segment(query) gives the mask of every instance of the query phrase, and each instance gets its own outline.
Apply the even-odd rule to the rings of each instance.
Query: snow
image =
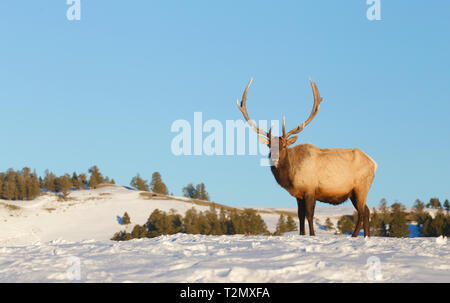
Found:
[[[45,195],[34,201],[0,201],[0,282],[68,282],[72,281],[91,282],[380,282],[450,282],[450,257],[447,238],[354,238],[334,234],[319,227],[328,216],[333,220],[344,214],[353,214],[352,206],[316,208],[316,237],[300,236],[295,231],[281,236],[212,236],[179,234],[149,239],[138,239],[122,242],[109,241],[113,233],[126,228],[115,219],[127,211],[133,223],[126,227],[128,231],[136,224],[143,224],[154,209],[158,208],[165,211],[175,210],[181,214],[192,207],[205,211],[208,207],[194,204],[187,199],[144,199],[139,192],[117,186],[90,190],[73,191],[70,195],[72,200],[61,202],[52,194]],[[296,212],[295,208],[282,209],[270,208],[258,208],[269,229],[273,231],[279,216],[275,211],[280,210]]]
[[[8,247],[0,248],[0,282],[51,282],[68,281],[69,273],[68,259],[79,258],[79,281],[94,282],[379,282],[450,282],[450,258],[447,245],[430,238],[401,239],[387,238],[354,238],[330,235],[322,235],[314,237],[294,235],[287,235],[279,237],[253,236],[212,236],[177,234],[149,239],[139,239],[123,242],[99,241],[84,241],[71,243],[55,242],[18,247]],[[372,275],[374,265],[379,271],[380,276]],[[380,262],[369,263],[374,258]]]

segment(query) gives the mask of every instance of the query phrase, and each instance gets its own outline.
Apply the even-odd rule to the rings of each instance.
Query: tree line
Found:
[[[153,172],[151,182],[141,177],[139,173],[131,179],[130,185],[134,188],[141,191],[149,191],[160,194],[168,195],[168,189],[165,183],[163,182],[161,174],[158,172]],[[188,185],[182,188],[183,196],[188,198],[201,200],[210,201],[210,194],[206,191],[206,187],[204,183],[202,183],[195,185],[193,183],[189,183]]]
[[[388,207],[385,199],[381,200],[378,210],[374,208],[371,212],[370,225],[370,232],[372,236],[393,237],[406,237],[410,236],[409,223],[416,222],[422,237],[450,236],[450,205],[447,199],[442,205],[438,198],[433,198],[427,204],[417,199],[409,213],[402,204],[397,202]],[[345,215],[340,217],[337,223],[337,233],[343,234],[353,232],[357,219],[357,212],[352,215]],[[328,217],[324,225],[327,230],[332,230],[335,228]],[[425,209],[438,209],[434,217]]]
[[[211,206],[209,210],[203,211],[198,211],[193,207],[186,212],[184,217],[172,210],[169,213],[156,209],[151,213],[147,221],[144,225],[135,225],[131,232],[121,231],[114,234],[111,240],[120,241],[129,240],[137,238],[151,238],[166,235],[179,233],[211,235],[225,235],[244,234],[248,235],[269,234],[266,224],[259,214],[253,209],[246,209],[240,212],[235,209],[229,210],[222,208],[217,212],[215,206]],[[125,212],[126,222],[130,222],[128,214]]]
[[[98,167],[95,165],[88,169],[88,173],[77,174],[76,171],[69,175],[68,173],[58,176],[53,172],[46,170],[43,177],[38,176],[35,169],[32,173],[30,168],[26,167],[21,170],[8,169],[6,172],[0,172],[0,199],[9,200],[33,200],[40,196],[41,192],[52,192],[67,196],[71,190],[76,190],[92,188],[94,189],[103,184],[115,184],[115,180],[103,175]],[[130,185],[138,190],[149,191],[165,195],[169,194],[168,188],[163,181],[160,172],[154,172],[150,183],[138,174],[132,178]],[[190,198],[209,201],[210,197],[203,182],[195,186],[191,183],[182,189],[184,196]]]
[[[17,170],[9,169],[5,172],[0,172],[0,198],[6,200],[32,200],[38,197],[42,191],[60,193],[66,196],[72,189],[80,189],[84,187],[95,188],[100,184],[113,184],[115,183],[114,179],[110,180],[108,176],[104,178],[97,166],[93,166],[88,170],[90,176],[84,173],[78,175],[75,171],[72,175],[66,174],[58,176],[46,169],[44,178],[38,176],[35,169],[32,173],[30,168],[26,167],[21,170]]]

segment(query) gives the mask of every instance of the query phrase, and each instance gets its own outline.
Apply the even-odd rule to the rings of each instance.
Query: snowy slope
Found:
[[[378,282],[450,282],[450,256],[447,242],[441,239],[427,238],[402,239],[386,238],[353,238],[340,236],[324,235],[314,237],[293,235],[278,237],[252,236],[212,236],[178,234],[149,239],[139,239],[123,242],[101,241],[85,241],[72,243],[56,242],[19,247],[0,247],[0,282],[67,282],[77,277],[73,272],[79,272],[80,282]],[[73,270],[74,256],[80,266]]]
[[[139,192],[117,186],[71,192],[71,201],[59,202],[55,195],[45,195],[34,201],[0,201],[0,282],[44,282],[71,281],[74,264],[79,264],[80,281],[95,282],[320,282],[361,282],[370,281],[407,282],[450,282],[450,255],[446,238],[415,238],[405,239],[383,238],[351,238],[347,236],[338,236],[319,228],[328,216],[334,220],[341,215],[353,213],[352,206],[334,207],[318,207],[316,211],[317,225],[317,237],[298,236],[296,231],[280,237],[256,236],[211,236],[178,234],[150,239],[139,239],[123,242],[109,241],[110,237],[117,231],[125,229],[115,218],[127,211],[132,219],[129,229],[135,224],[143,224],[155,208],[167,211],[174,208],[180,215],[193,206],[200,210],[207,210],[208,206],[197,205],[186,199],[175,198],[146,200]],[[274,208],[260,208],[261,214],[269,229],[273,231],[279,215]],[[296,208],[280,210],[296,212]]]
[[[72,200],[61,202],[57,201],[57,197],[53,194],[44,195],[33,201],[8,201],[0,200],[0,246],[11,245],[24,245],[55,240],[77,241],[86,240],[109,240],[115,232],[125,229],[125,226],[119,224],[116,216],[122,216],[125,211],[129,213],[132,223],[128,226],[129,230],[136,224],[144,224],[153,210],[157,208],[167,212],[174,208],[182,216],[187,210],[193,207],[200,211],[207,210],[209,206],[196,205],[182,198],[160,200],[156,199],[148,200],[141,196],[139,191],[130,190],[119,186],[109,186],[93,190],[87,190],[73,191],[69,196]],[[261,213],[262,217],[267,223],[269,230],[274,231],[279,215],[275,213]],[[4,205],[14,205],[21,208],[17,210],[12,210]]]

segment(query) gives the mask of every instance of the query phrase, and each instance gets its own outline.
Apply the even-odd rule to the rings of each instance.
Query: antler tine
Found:
[[[257,133],[262,135],[268,138],[270,138],[270,134],[265,131],[262,130],[254,124],[254,122],[249,118],[246,107],[246,101],[248,90],[253,80],[253,78],[251,78],[243,94],[241,103],[240,104],[238,99],[237,101],[237,105],[239,109],[242,113],[244,117],[247,122]]]
[[[310,79],[309,78],[312,87],[314,98],[314,103],[313,108],[308,119],[299,126],[296,128],[292,130],[287,133],[286,138],[292,135],[297,134],[303,130],[313,119],[317,113],[319,109],[321,101],[324,99],[320,97],[320,96],[316,83]],[[283,122],[283,129],[284,127],[284,120]]]

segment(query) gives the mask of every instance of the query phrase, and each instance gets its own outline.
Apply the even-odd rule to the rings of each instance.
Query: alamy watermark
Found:
[[[374,256],[370,256],[367,260],[366,266],[367,265],[368,267],[367,272],[367,276],[368,280],[373,281],[380,281],[383,279],[381,271],[381,261],[378,257]]]
[[[266,145],[260,144],[257,133],[253,131],[246,121],[242,120],[226,120],[225,127],[220,120],[211,119],[204,122],[202,112],[194,112],[194,118],[193,125],[189,121],[181,119],[174,121],[171,126],[171,132],[177,133],[171,143],[171,153],[177,156],[184,155],[193,155],[220,156],[225,155],[229,156],[238,155],[259,155],[264,156],[259,163],[263,166],[270,166],[270,161],[268,157],[270,150]],[[279,131],[280,122],[277,120],[271,120],[272,133],[276,135]],[[258,124],[261,129],[268,129],[269,124],[267,120],[260,120]]]
[[[77,21],[81,20],[81,0],[67,0],[66,3],[69,6],[66,12],[66,16],[69,21],[72,21],[77,20]]]
[[[373,21],[377,20],[377,21],[381,20],[381,0],[366,0],[366,4],[369,6],[366,12],[366,16],[368,20]],[[66,16],[69,21],[77,20],[77,21],[81,20],[81,0],[66,0],[66,4],[69,6],[66,12]]]
[[[71,281],[77,280],[77,281],[81,280],[81,262],[79,258],[74,256],[71,256],[67,258],[66,263],[68,266],[68,268],[66,272],[67,279]]]
[[[377,21],[381,20],[381,0],[366,0],[366,4],[369,5],[369,6],[366,12],[366,16],[368,20],[373,21]]]

